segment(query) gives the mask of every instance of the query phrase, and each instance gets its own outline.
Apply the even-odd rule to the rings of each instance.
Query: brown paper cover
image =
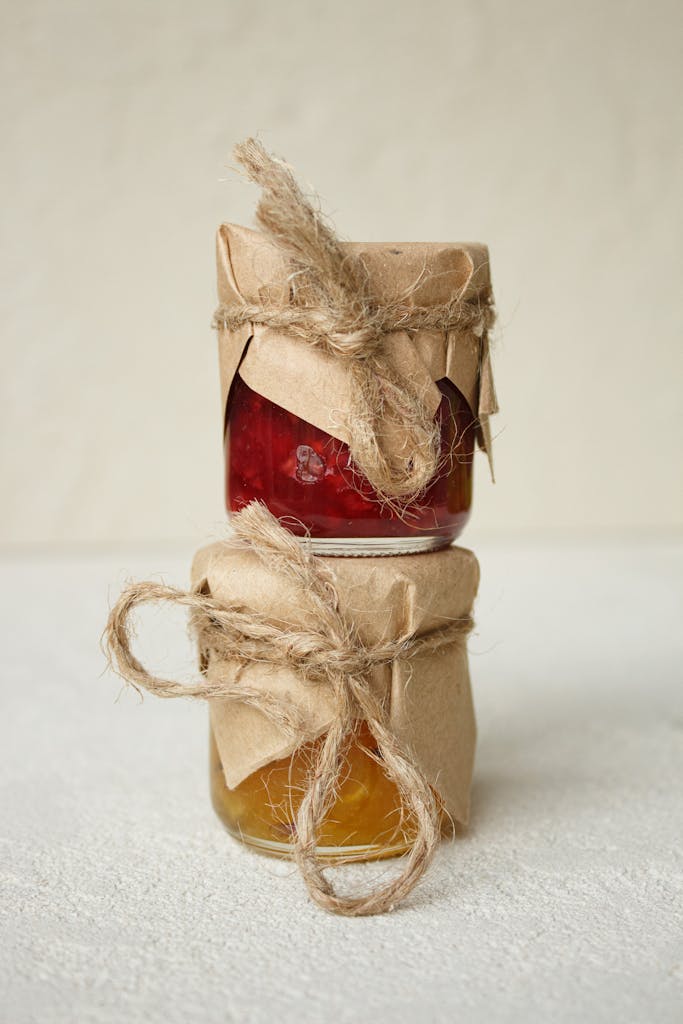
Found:
[[[295,415],[347,443],[346,423],[353,399],[350,373],[341,361],[284,334],[261,325],[245,325],[237,330],[219,329],[219,357],[223,411],[227,411],[231,384],[237,371],[250,388]],[[467,300],[487,300],[491,293],[488,249],[479,243],[343,243],[345,249],[366,266],[373,293],[380,303],[401,298],[413,307],[444,304],[457,295]],[[488,417],[497,410],[488,343],[469,332],[416,331],[391,333],[386,340],[387,359],[406,377],[412,377],[435,412],[441,396],[434,382],[447,377],[462,393],[480,424],[478,443],[490,453]],[[218,297],[221,304],[287,305],[289,295],[288,267],[279,250],[260,233],[237,225],[223,224],[217,234]]]
[[[461,640],[430,654],[419,654],[411,660],[376,669],[373,683],[386,703],[391,728],[443,799],[447,811],[458,823],[467,823],[476,731],[465,642]],[[472,552],[455,546],[439,552],[395,558],[324,558],[334,572],[342,612],[355,622],[363,641],[368,645],[412,631],[418,636],[470,613],[479,581],[479,566]],[[305,602],[291,583],[264,567],[253,552],[219,542],[199,550],[193,563],[192,580],[220,601],[241,603],[293,628],[306,622]],[[228,787],[233,788],[254,771],[293,752],[297,743],[255,708],[216,699],[210,706],[211,721]],[[240,679],[248,686],[291,699],[302,713],[305,739],[314,739],[328,729],[335,709],[328,685],[307,683],[292,670],[253,663],[241,669]],[[209,678],[234,677],[238,665],[214,660],[205,668]]]

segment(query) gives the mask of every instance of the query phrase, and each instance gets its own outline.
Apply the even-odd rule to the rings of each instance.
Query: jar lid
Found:
[[[436,242],[380,243],[344,242],[342,248],[366,267],[374,297],[380,304],[400,300],[410,307],[447,304],[458,293],[466,302],[489,297],[491,290],[488,247],[480,243],[442,243]],[[219,275],[219,300],[226,304],[249,302],[279,305],[288,302],[290,269],[286,259],[278,248],[262,234],[246,227],[226,223],[220,226],[218,237],[218,261],[229,260]]]

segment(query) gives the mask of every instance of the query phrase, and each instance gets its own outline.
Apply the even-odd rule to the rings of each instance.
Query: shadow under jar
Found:
[[[442,396],[436,416],[441,438],[440,469],[417,503],[407,506],[399,516],[385,505],[367,481],[353,468],[348,445],[251,390],[237,373],[233,382],[228,411],[225,438],[226,505],[228,512],[237,512],[252,500],[260,500],[296,535],[310,535],[314,552],[332,555],[357,555],[398,554],[434,550],[450,544],[461,532],[470,516],[472,497],[472,469],[475,441],[475,422],[466,400],[447,378],[436,383]]]

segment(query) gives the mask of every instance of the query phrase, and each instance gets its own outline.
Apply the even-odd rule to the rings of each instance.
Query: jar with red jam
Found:
[[[262,501],[295,535],[309,536],[314,553],[334,555],[389,555],[428,551],[447,546],[460,534],[469,519],[472,501],[473,458],[476,446],[489,450],[488,415],[496,410],[485,329],[397,331],[386,338],[386,351],[428,391],[440,439],[438,466],[432,479],[416,498],[405,504],[386,500],[357,469],[345,428],[353,409],[353,382],[338,360],[288,334],[257,323],[218,330],[224,412],[226,508],[230,515],[254,500]],[[490,305],[491,290],[486,247],[476,244],[345,244],[351,258],[362,261],[377,302],[390,302],[403,295],[414,307],[442,306],[457,297],[478,309]],[[223,224],[218,235],[219,298],[222,304],[285,307],[290,299],[290,269],[276,247],[262,235],[242,227]]]

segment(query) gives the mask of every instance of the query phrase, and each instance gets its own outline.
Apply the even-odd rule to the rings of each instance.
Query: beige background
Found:
[[[466,540],[494,531],[662,531],[682,526],[683,510],[678,453],[681,439],[681,93],[680,2],[518,0],[350,2],[112,0],[8,3],[2,3],[3,113],[2,392],[1,541],[7,545],[64,545],[200,538],[221,528],[222,512],[220,420],[214,337],[208,327],[214,303],[213,232],[221,218],[250,223],[256,192],[226,172],[232,142],[255,131],[317,187],[343,236],[367,240],[476,239],[490,243],[501,325],[497,346],[497,378],[503,411],[496,424],[498,484],[489,486],[481,459],[475,522]]]

